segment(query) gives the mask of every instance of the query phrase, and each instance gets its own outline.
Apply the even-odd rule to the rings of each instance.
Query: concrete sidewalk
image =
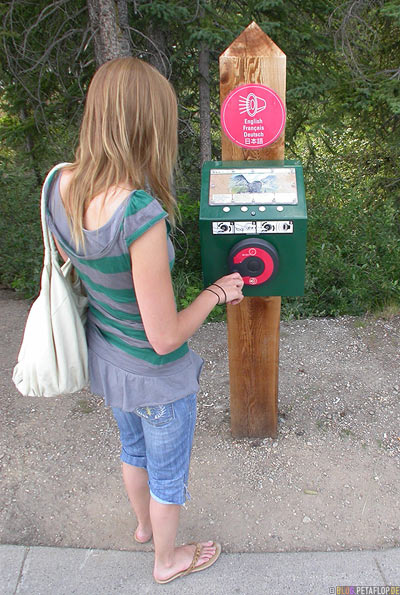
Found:
[[[0,594],[5,595],[66,595],[151,594],[160,592],[183,595],[187,594],[234,595],[326,595],[334,593],[357,593],[357,590],[338,590],[337,586],[375,586],[374,590],[358,591],[368,594],[392,593],[396,595],[400,593],[400,548],[375,551],[222,554],[216,565],[202,572],[179,579],[166,585],[157,585],[151,577],[153,557],[152,552],[135,552],[104,550],[0,545]],[[384,585],[398,588],[383,590]]]

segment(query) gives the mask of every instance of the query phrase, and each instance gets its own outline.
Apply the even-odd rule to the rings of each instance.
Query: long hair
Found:
[[[113,185],[128,185],[134,189],[144,188],[147,184],[166,209],[173,225],[176,202],[171,192],[172,174],[177,154],[177,103],[175,93],[169,82],[154,68],[141,60],[131,57],[115,59],[105,63],[96,72],[89,86],[80,133],[80,139],[74,162],[68,169],[73,172],[64,200],[73,238],[77,246],[84,245],[83,217],[92,197],[102,192],[106,194]]]

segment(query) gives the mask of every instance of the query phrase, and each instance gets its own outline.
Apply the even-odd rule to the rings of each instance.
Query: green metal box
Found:
[[[219,278],[235,270],[241,273],[245,281],[243,292],[245,296],[300,296],[304,294],[307,216],[302,165],[297,161],[257,161],[207,162],[203,164],[199,225],[204,286],[208,286]]]

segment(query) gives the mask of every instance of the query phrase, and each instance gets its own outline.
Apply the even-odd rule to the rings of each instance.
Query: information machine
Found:
[[[302,165],[297,161],[286,161],[262,161],[206,162],[203,166],[199,224],[204,285],[207,286],[230,272],[238,271],[244,279],[244,296],[301,296],[304,292],[307,216]]]

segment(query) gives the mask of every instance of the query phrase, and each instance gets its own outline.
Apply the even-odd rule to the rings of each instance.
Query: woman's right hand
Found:
[[[244,297],[242,291],[244,283],[240,274],[236,272],[229,275],[227,275],[217,280],[209,286],[211,290],[217,294],[219,298],[219,304],[227,303],[233,305],[240,303]]]

